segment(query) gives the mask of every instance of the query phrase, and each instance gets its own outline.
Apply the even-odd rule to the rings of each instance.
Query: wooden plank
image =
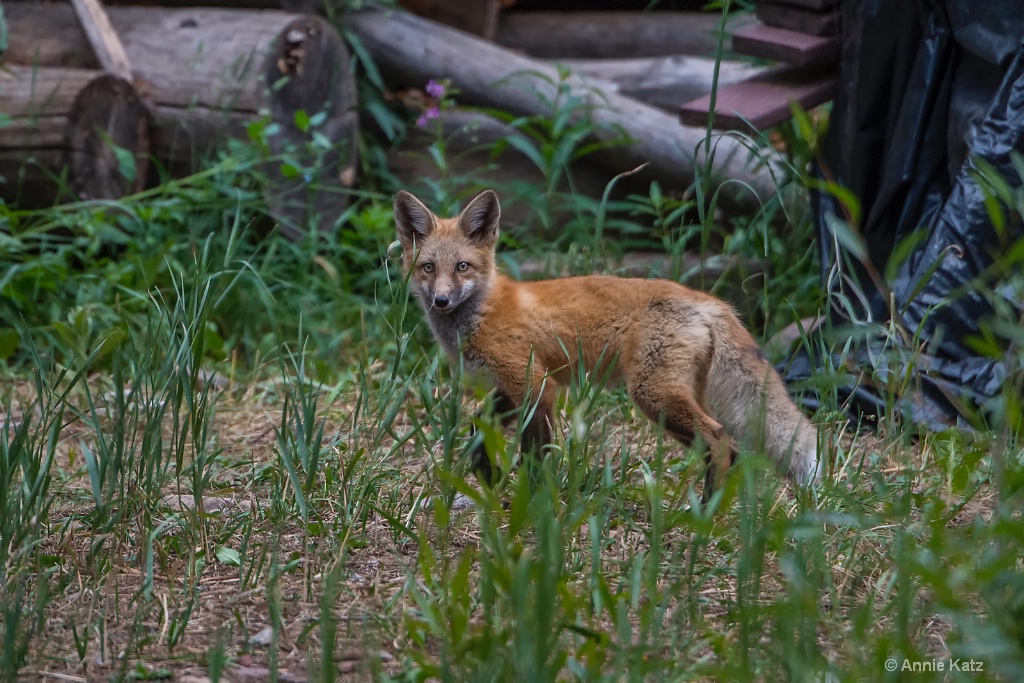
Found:
[[[838,58],[839,50],[838,41],[832,37],[813,36],[788,30],[762,25],[758,25],[736,31],[733,36],[732,45],[734,51],[741,54],[798,65],[834,61]]]
[[[418,15],[490,40],[494,40],[497,30],[498,15],[500,8],[499,0],[400,0],[399,5]]]
[[[124,48],[105,11],[99,0],[72,0],[72,5],[96,57],[104,71],[130,83],[132,79],[131,67]]]
[[[805,69],[786,68],[762,77],[758,77],[720,89],[717,93],[715,108],[714,128],[721,130],[763,130],[789,119],[792,115],[790,103],[796,101],[803,109],[810,109],[833,98],[838,82],[838,76],[822,72],[810,77]],[[710,94],[684,104],[679,111],[682,125],[702,127],[707,127],[710,104]]]
[[[795,7],[777,2],[758,2],[755,7],[755,16],[766,25],[816,36],[832,36],[836,34],[839,14],[835,10],[818,11]]]

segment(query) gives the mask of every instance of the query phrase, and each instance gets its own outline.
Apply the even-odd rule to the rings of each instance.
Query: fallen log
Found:
[[[554,195],[537,189],[549,186],[549,180],[541,169],[517,146],[507,142],[515,137],[527,145],[532,144],[522,132],[491,116],[480,112],[456,108],[440,112],[439,118],[430,122],[429,128],[413,127],[399,146],[388,152],[388,168],[402,186],[421,196],[430,197],[439,184],[444,191],[470,193],[486,188],[497,189],[502,201],[502,223],[508,226],[530,225],[555,230],[573,217],[572,208],[562,203],[547,206],[542,199]],[[590,197],[601,197],[614,174],[592,164],[579,162],[570,164],[569,172],[561,177],[550,190]],[[436,160],[426,150],[439,132],[445,143],[445,170],[439,169]],[[646,194],[647,190],[627,178],[613,187],[612,198],[621,198],[630,192]],[[496,157],[495,149],[503,150]]]
[[[575,73],[607,82],[612,86],[614,91],[671,113],[677,112],[680,104],[710,93],[713,87],[715,59],[679,55],[662,57],[626,59],[552,59],[552,63],[564,66]],[[765,72],[768,68],[750,63],[724,60],[720,62],[718,86],[722,87],[741,82]]]
[[[576,117],[589,117],[591,139],[605,144],[590,157],[616,173],[629,172],[647,163],[643,178],[657,179],[668,189],[681,190],[690,189],[705,166],[705,130],[680,125],[674,116],[614,92],[614,88],[598,80],[570,74],[563,82],[557,68],[404,12],[371,7],[343,17],[393,85],[420,86],[432,78],[449,77],[464,102],[497,109],[517,115],[555,115],[553,103],[574,99],[579,103]],[[753,212],[774,191],[773,180],[761,162],[751,163],[749,150],[732,136],[712,139],[710,177],[701,179],[706,193],[719,189],[718,202],[723,209],[738,212]]]
[[[277,11],[252,11],[109,6],[110,22],[120,37],[139,88],[153,109],[152,153],[175,169],[192,170],[229,137],[246,138],[248,125],[262,120],[268,152],[273,162],[266,165],[266,194],[271,211],[290,235],[305,233],[313,220],[329,226],[346,208],[355,167],[358,123],[355,87],[348,68],[348,53],[336,31],[323,18]],[[69,4],[51,4],[43,13],[36,2],[6,2],[4,6],[10,29],[10,45],[4,60],[10,63],[99,67]]]
[[[8,31],[8,44],[3,53],[3,63],[26,66],[61,67],[98,70],[102,67],[91,49],[86,35],[70,5],[62,4],[45,4],[27,1],[20,2],[4,1],[3,5]]]
[[[548,11],[506,12],[499,17],[496,43],[537,58],[615,59],[682,55],[714,57],[718,46],[722,17],[719,12],[666,11],[650,12],[588,11],[556,12]],[[729,48],[728,35],[738,28],[754,22],[749,14],[732,14],[727,20],[725,50]]]
[[[500,12],[497,5],[504,7],[515,3],[510,0],[398,0],[398,6],[424,17],[492,40],[501,45],[537,58],[614,59],[684,55],[713,57],[717,50],[722,18],[720,13],[693,10],[644,12],[640,11],[594,10],[573,11],[555,10]],[[336,16],[348,10],[351,4],[341,0],[108,0],[109,5],[163,6],[168,8],[213,7],[240,9],[265,9]],[[725,49],[729,49],[728,36],[736,29],[754,23],[751,13],[734,13],[727,18]]]
[[[9,125],[0,127],[0,173],[6,182],[0,187],[7,198],[27,206],[42,206],[53,200],[55,189],[65,191],[59,199],[70,200],[76,197],[113,199],[141,189],[145,180],[150,150],[148,132],[150,121],[148,111],[130,85],[116,77],[89,70],[6,66],[0,73],[0,110],[12,119]]]
[[[421,16],[492,40],[495,35],[499,13],[502,8],[515,4],[516,0],[398,0],[398,6]],[[333,16],[349,10],[348,0],[108,0],[110,4],[172,7],[176,8],[193,7],[213,7],[237,9],[267,9]]]

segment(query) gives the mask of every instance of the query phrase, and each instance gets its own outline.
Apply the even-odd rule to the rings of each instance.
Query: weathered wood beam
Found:
[[[132,79],[131,67],[123,46],[109,19],[108,15],[99,0],[72,0],[72,5],[92,49],[104,71],[130,83]]]

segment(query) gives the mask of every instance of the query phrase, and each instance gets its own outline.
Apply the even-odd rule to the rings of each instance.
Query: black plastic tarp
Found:
[[[908,420],[931,429],[968,424],[963,415],[1000,396],[1008,376],[1018,368],[1008,353],[1001,358],[979,353],[969,340],[981,334],[995,307],[1021,312],[1021,301],[994,265],[1024,233],[1018,217],[998,231],[985,205],[985,192],[976,175],[988,165],[1013,187],[1022,183],[1010,152],[1024,153],[1024,0],[897,0],[844,0],[841,9],[840,87],[832,111],[821,162],[813,168],[814,175],[848,188],[860,200],[859,231],[863,240],[857,249],[836,228],[835,217],[850,220],[849,209],[830,192],[812,191],[813,211],[820,239],[824,283],[830,295],[828,321],[780,369],[793,386],[840,366],[839,397],[855,420],[880,415],[892,395],[891,387],[912,375],[914,390],[898,395],[895,406]],[[822,395],[809,390],[798,397],[809,408],[817,407]],[[842,346],[852,330],[877,331]],[[894,318],[906,332],[903,336],[884,333]],[[903,258],[892,266],[894,252]]]

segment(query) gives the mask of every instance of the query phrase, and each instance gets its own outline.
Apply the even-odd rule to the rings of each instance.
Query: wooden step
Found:
[[[736,53],[797,65],[837,61],[839,53],[839,44],[837,39],[833,37],[815,36],[784,29],[759,24],[738,30],[733,34],[732,47]]]
[[[790,67],[718,89],[715,107],[714,129],[722,130],[762,131],[792,117],[791,102],[796,102],[804,109],[813,108],[832,99],[838,85],[838,77],[832,73],[818,71],[810,76],[806,70]],[[682,105],[679,112],[682,125],[707,127],[710,103],[710,94]]]
[[[816,36],[831,36],[836,35],[839,17],[838,12],[833,9],[819,11],[796,7],[778,2],[758,2],[755,6],[755,15],[764,25]]]

